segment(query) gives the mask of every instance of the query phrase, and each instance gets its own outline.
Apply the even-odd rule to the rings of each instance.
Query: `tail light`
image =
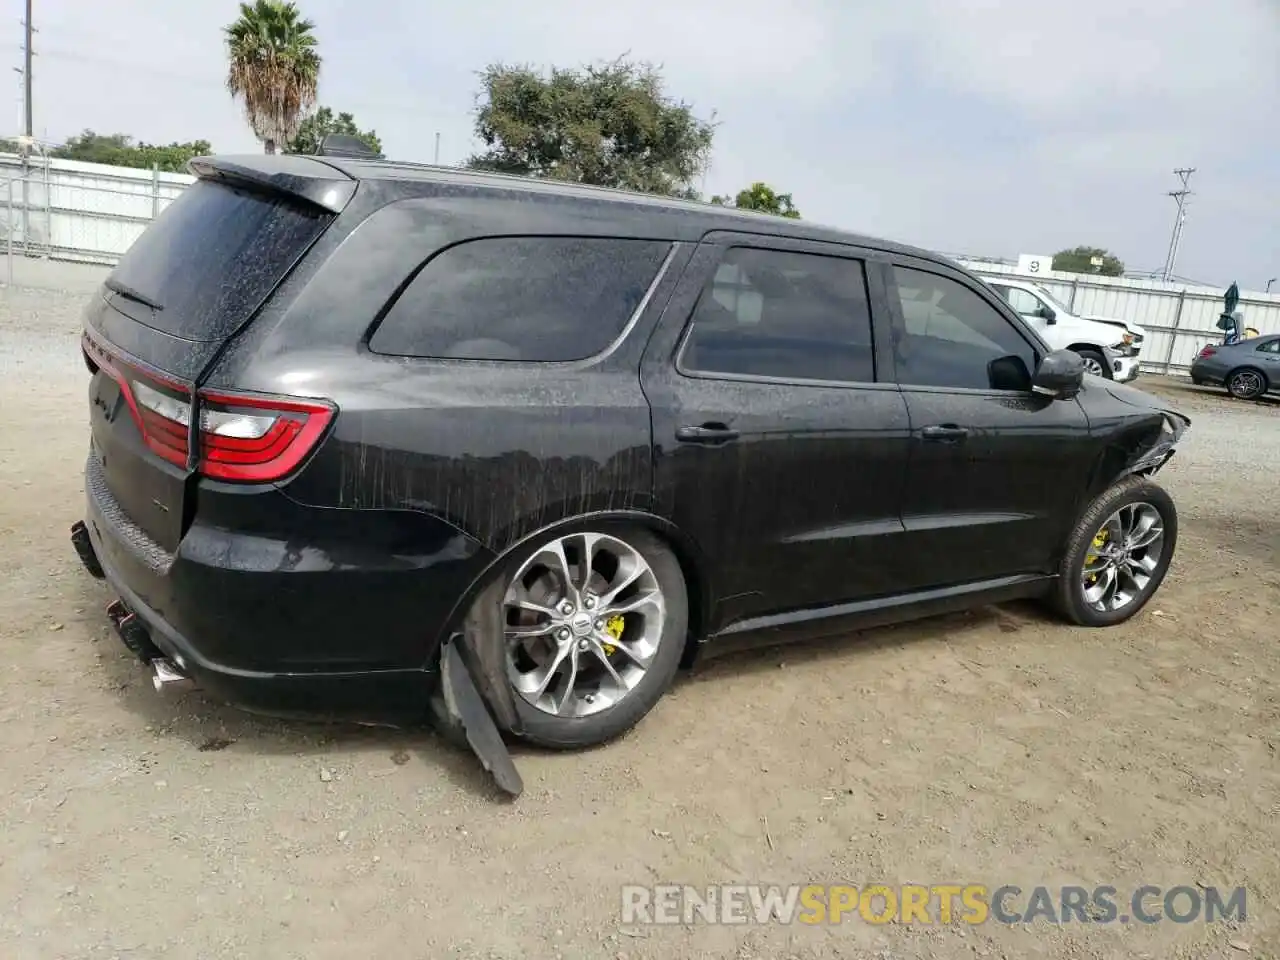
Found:
[[[327,401],[203,389],[198,392],[200,413],[198,473],[213,479],[242,482],[272,482],[291,474],[316,447],[336,413],[336,407]],[[86,335],[84,342],[86,359],[117,381],[147,447],[162,459],[185,468],[189,462],[191,395],[187,385],[113,356]]]
[[[201,455],[199,469],[206,476],[221,480],[259,482],[278,480],[293,472],[316,447],[336,412],[335,406],[325,401],[259,396],[231,392],[202,390],[200,394],[201,420]]]
[[[1211,345],[1206,345],[1198,354],[1198,358],[1205,358],[1216,354],[1217,348]]]

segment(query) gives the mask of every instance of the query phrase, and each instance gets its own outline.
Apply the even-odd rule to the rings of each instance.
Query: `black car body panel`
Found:
[[[218,277],[188,282],[161,268],[122,270],[85,309],[85,352],[91,371],[91,451],[86,469],[89,536],[108,580],[182,666],[238,700],[260,704],[278,687],[292,703],[411,703],[426,688],[444,642],[498,563],[533,536],[612,520],[649,526],[673,546],[689,583],[695,639],[812,635],[1038,592],[1055,573],[1063,538],[1086,502],[1162,444],[1168,415],[1142,394],[1095,379],[1069,401],[994,389],[902,385],[904,358],[890,333],[906,325],[894,271],[924,271],[968,291],[1010,325],[1029,359],[1048,350],[1000,298],[956,264],[920,250],[789,220],[608,190],[355,159],[240,157],[193,163],[212,209],[234,189],[236,211],[270,224],[274,245],[233,249],[214,269],[251,278],[208,319],[178,314]],[[494,237],[646,241],[662,245],[619,328],[579,359],[556,361],[393,356],[379,350],[404,299],[447,253]],[[727,347],[711,338],[690,354],[690,319],[730,248],[822,258],[868,317],[868,335],[829,352],[830,366],[861,365],[861,379],[828,380],[706,374],[691,366]],[[231,465],[258,402],[292,430],[319,424],[304,457],[262,483],[219,480],[204,468],[206,416],[223,416]],[[153,416],[130,409],[129,383],[173,414],[173,451],[143,435]],[[183,215],[166,212],[153,230],[173,229]],[[762,352],[794,347],[759,340]]]

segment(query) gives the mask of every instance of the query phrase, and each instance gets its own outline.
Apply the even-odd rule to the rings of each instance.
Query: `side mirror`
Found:
[[[1038,367],[1032,382],[1032,388],[1035,393],[1057,400],[1073,399],[1083,386],[1085,368],[1083,359],[1073,351],[1063,349],[1051,352],[1044,357]]]
[[[1056,314],[1054,310],[1047,306],[1042,306],[1038,312],[1040,317],[1044,319],[1046,323],[1052,325],[1056,323]]]

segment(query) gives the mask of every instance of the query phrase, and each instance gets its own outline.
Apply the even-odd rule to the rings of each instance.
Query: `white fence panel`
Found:
[[[7,207],[3,219],[7,238],[20,253],[86,262],[115,263],[154,217],[196,179],[190,175],[38,157],[25,162],[16,155],[0,154],[0,175],[8,184],[0,200]]]
[[[1145,328],[1147,335],[1142,352],[1142,369],[1154,372],[1185,372],[1199,351],[1208,342],[1221,342],[1224,332],[1215,326],[1222,311],[1225,290],[1185,284],[1167,284],[1160,281],[1053,272],[1046,274],[1018,274],[1013,265],[960,259],[961,264],[985,277],[1002,277],[1038,283],[1078,315],[1107,317],[1133,322]],[[1239,307],[1246,325],[1263,333],[1280,333],[1280,294],[1242,290]]]

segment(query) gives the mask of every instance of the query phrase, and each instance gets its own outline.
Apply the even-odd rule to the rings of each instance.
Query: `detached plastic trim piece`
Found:
[[[460,649],[461,637],[455,636],[443,649],[441,657],[441,686],[446,709],[451,719],[460,725],[470,746],[499,788],[512,797],[517,797],[523,792],[523,783],[498,729],[466,665]]]

